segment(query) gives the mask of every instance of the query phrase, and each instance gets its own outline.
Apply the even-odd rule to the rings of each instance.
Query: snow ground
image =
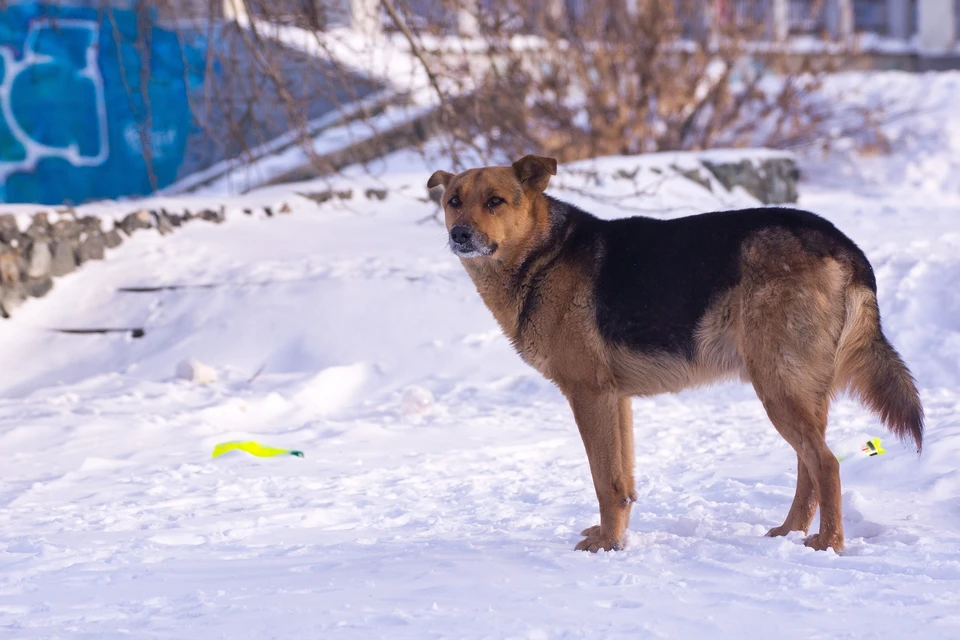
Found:
[[[883,438],[889,453],[841,464],[847,550],[843,555],[806,549],[799,534],[774,540],[761,535],[786,515],[796,478],[795,455],[771,427],[750,388],[736,384],[635,401],[638,492],[625,551],[593,555],[573,551],[580,529],[599,521],[588,467],[572,417],[560,394],[514,356],[456,260],[445,249],[445,232],[427,217],[435,205],[421,201],[428,171],[401,153],[385,162],[380,177],[356,177],[352,187],[390,186],[385,202],[359,198],[320,206],[295,194],[310,185],[287,185],[231,199],[225,225],[193,223],[168,238],[142,232],[101,262],[58,280],[50,296],[29,302],[0,327],[0,347],[8,364],[0,373],[0,638],[732,638],[957,638],[960,634],[960,384],[960,196],[952,189],[838,185],[825,179],[803,186],[801,205],[827,216],[861,245],[877,268],[885,330],[917,376],[928,415],[927,447],[920,458],[883,431],[874,417],[848,399],[835,403],[827,439],[840,453],[875,435]],[[665,217],[750,203],[746,194],[717,195],[680,178],[658,175],[636,157],[592,162],[597,178],[562,171],[552,192],[609,218],[638,210]],[[214,443],[242,438],[305,451],[307,457],[259,459],[235,453],[211,461]],[[218,369],[219,382],[199,386],[174,377],[176,363],[191,356]],[[61,335],[48,328],[142,325],[147,335]],[[121,293],[118,286],[215,284],[148,293]],[[290,215],[245,216],[243,207],[291,205]],[[222,200],[163,198],[152,203],[193,209]],[[618,176],[641,166],[636,183]],[[652,192],[617,200],[651,184]]]

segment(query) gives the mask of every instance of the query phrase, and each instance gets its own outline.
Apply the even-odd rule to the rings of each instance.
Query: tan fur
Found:
[[[913,439],[919,452],[922,448],[922,433],[923,411],[916,399],[918,395],[914,380],[900,357],[879,330],[879,311],[875,294],[865,287],[851,287],[847,292],[845,325],[839,343],[833,389],[834,393],[848,389],[867,406],[877,414],[887,427],[902,439]]]
[[[807,545],[819,549],[832,548],[839,552],[843,547],[840,496],[839,463],[825,443],[826,422],[838,344],[845,320],[844,299],[850,276],[845,266],[831,259],[823,259],[806,255],[795,238],[783,232],[761,232],[745,247],[742,263],[740,347],[746,370],[771,421],[778,431],[797,452],[799,468],[797,493],[784,525],[770,531],[768,535],[782,535],[791,530],[807,531],[817,503],[821,510],[820,532],[807,539]]]
[[[466,223],[499,248],[491,258],[463,258],[462,262],[487,306],[523,358],[560,388],[569,401],[587,453],[600,509],[601,525],[585,529],[577,550],[621,549],[635,492],[631,396],[656,395],[737,377],[752,383],[773,425],[797,453],[798,483],[793,503],[783,524],[767,535],[783,535],[794,530],[807,531],[818,505],[821,510],[820,531],[806,540],[815,549],[843,549],[838,461],[825,443],[827,413],[831,395],[849,386],[878,411],[891,410],[891,421],[902,425],[904,409],[889,409],[877,389],[898,388],[908,395],[913,386],[893,364],[879,381],[867,371],[896,355],[880,334],[875,295],[867,289],[851,284],[851,267],[834,259],[808,255],[794,235],[778,229],[755,232],[743,245],[740,259],[741,283],[715,301],[699,321],[694,359],[659,353],[639,353],[606,342],[600,334],[592,306],[593,276],[575,263],[556,264],[546,279],[537,283],[538,301],[521,335],[519,320],[525,298],[518,292],[531,284],[523,281],[520,265],[549,234],[549,216],[543,191],[557,164],[529,155],[510,167],[491,167],[457,174],[435,173],[429,184],[445,186],[447,228]],[[505,200],[495,214],[484,208],[492,193]],[[449,205],[449,199],[458,193],[463,203],[457,207]],[[537,259],[545,263],[556,255],[548,250]]]

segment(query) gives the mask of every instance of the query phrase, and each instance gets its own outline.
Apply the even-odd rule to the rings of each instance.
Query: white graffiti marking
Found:
[[[3,62],[3,79],[0,83],[0,112],[13,136],[25,148],[26,158],[12,162],[0,160],[0,185],[5,184],[7,176],[15,172],[34,170],[42,158],[60,158],[77,167],[89,167],[102,165],[109,158],[109,145],[107,125],[107,114],[103,79],[97,64],[99,26],[96,21],[63,19],[59,20],[40,19],[31,21],[24,44],[23,60],[17,61],[11,48],[0,46],[0,58]],[[89,80],[95,88],[96,112],[96,122],[89,125],[98,127],[99,139],[99,148],[96,155],[82,155],[76,142],[64,147],[55,147],[43,144],[29,136],[16,120],[12,106],[12,87],[17,76],[31,66],[57,62],[53,56],[37,53],[36,44],[40,32],[46,28],[86,30],[90,32],[90,40],[85,53],[85,66],[77,72],[77,76]]]

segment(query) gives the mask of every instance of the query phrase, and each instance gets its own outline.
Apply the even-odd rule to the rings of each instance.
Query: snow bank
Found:
[[[838,189],[856,189],[862,193],[880,196],[897,195],[905,197],[950,197],[960,199],[960,71],[917,74],[902,72],[868,73],[845,73],[829,78],[824,90],[829,99],[850,110],[880,107],[882,132],[888,144],[885,154],[873,149],[863,152],[856,151],[855,139],[863,135],[862,131],[849,131],[830,150],[827,156],[812,149],[800,153],[805,175],[816,185]],[[837,123],[841,130],[860,119],[854,116],[847,122]]]

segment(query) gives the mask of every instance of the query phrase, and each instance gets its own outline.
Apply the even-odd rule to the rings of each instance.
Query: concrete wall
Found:
[[[957,43],[957,3],[953,0],[918,0],[918,45],[921,53],[940,54],[953,50]]]

